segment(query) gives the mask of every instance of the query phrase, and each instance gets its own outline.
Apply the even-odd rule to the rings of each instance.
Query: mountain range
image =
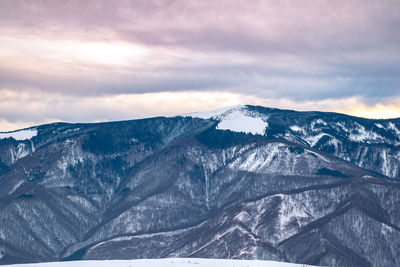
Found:
[[[101,123],[53,123],[0,134],[0,264],[76,260],[98,260],[181,257],[190,258],[238,259],[268,260],[327,266],[400,266],[400,133],[400,119],[373,120],[335,113],[313,112],[301,112],[246,105],[180,116]]]

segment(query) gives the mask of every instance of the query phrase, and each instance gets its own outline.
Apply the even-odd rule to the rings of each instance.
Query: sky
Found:
[[[214,0],[210,1],[182,0],[140,1],[80,0],[47,1],[43,0],[0,0],[0,131],[7,131],[55,121],[78,122],[92,122],[175,115],[241,104],[249,104],[288,109],[331,111],[372,118],[400,118],[400,0],[348,0],[344,1],[278,0],[271,1],[243,0]]]

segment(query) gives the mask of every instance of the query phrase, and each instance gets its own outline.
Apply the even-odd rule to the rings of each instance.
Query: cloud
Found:
[[[394,101],[400,97],[400,30],[400,2],[396,0],[380,2],[359,0],[339,1],[267,1],[152,1],[96,1],[92,0],[46,1],[0,0],[0,89],[0,106],[9,107],[0,116],[6,122],[41,122],[57,120],[87,121],[158,115],[150,110],[164,111],[149,105],[156,105],[152,98],[158,99],[165,94],[185,102],[191,97],[179,98],[191,91],[194,96],[213,94],[213,99],[229,99],[209,103],[232,103],[232,96],[239,96],[250,103],[264,103],[271,106],[286,107],[286,103],[299,108],[307,106],[311,109],[336,110],[347,101],[363,109],[382,106],[396,109]],[[130,106],[143,111],[136,113],[119,107],[121,99],[147,99],[147,109],[136,100]],[[31,108],[32,103],[42,108],[20,115],[14,107],[2,101],[7,94],[8,100]],[[57,106],[73,105],[81,102],[76,113],[67,114]],[[173,101],[181,111],[194,111],[190,108]],[[197,110],[213,108],[204,100]],[[375,113],[381,115],[380,108],[375,108]],[[56,107],[50,100],[58,101]]]
[[[0,113],[3,117],[0,121],[0,131],[9,131],[51,122],[63,121],[68,122],[92,122],[124,120],[160,116],[172,116],[186,114],[194,112],[241,104],[252,104],[286,109],[332,111],[374,118],[400,117],[400,108],[397,104],[400,98],[394,99],[392,104],[379,104],[372,106],[365,105],[359,98],[330,99],[314,101],[294,101],[288,98],[262,98],[238,93],[215,91],[202,91],[164,92],[137,94],[126,94],[82,97],[68,96],[58,93],[34,92],[30,90],[24,91],[16,91],[3,88],[0,92]]]

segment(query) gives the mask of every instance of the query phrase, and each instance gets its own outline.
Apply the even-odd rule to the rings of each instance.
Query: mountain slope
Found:
[[[400,266],[399,220],[400,189],[399,168],[400,120],[369,120],[331,113],[286,111],[253,106],[238,106],[206,113],[198,113],[174,117],[94,124],[51,124],[0,135],[0,264],[82,259],[119,259],[181,257],[193,257],[243,259],[262,259],[332,266]]]

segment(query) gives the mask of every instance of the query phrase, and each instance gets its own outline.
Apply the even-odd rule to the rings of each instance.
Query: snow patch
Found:
[[[221,121],[217,124],[217,129],[222,130],[230,130],[235,132],[239,132],[257,134],[263,135],[268,125],[264,120],[252,113],[247,110],[246,106],[233,106],[235,107],[230,107],[204,112],[193,113],[185,115],[196,118],[209,119],[213,119]]]
[[[336,124],[335,122],[336,126],[340,127],[344,132],[349,132],[349,131],[346,126],[345,126],[343,122],[336,122]]]
[[[371,131],[367,131],[362,125],[358,125],[356,131],[351,131],[349,137],[350,140],[356,142],[358,142],[375,141],[384,139],[380,135],[376,133]]]
[[[257,118],[251,117],[247,115],[240,111],[235,112],[231,113],[226,117],[218,124],[217,129],[224,130],[230,130],[236,132],[242,132],[247,133],[258,134],[263,135],[269,123],[264,122],[261,118]]]
[[[292,125],[294,126],[290,126],[290,129],[295,132],[302,132],[303,131],[302,128],[296,125]]]
[[[317,126],[316,128],[316,125],[321,126],[319,125],[327,126],[328,124],[324,121],[322,119],[318,119],[311,122],[311,130],[313,131],[317,131],[319,130]]]
[[[383,149],[381,155],[382,161],[383,161],[381,169],[382,169],[382,173],[388,176],[393,176],[390,174],[390,170],[391,170],[390,166],[386,149]]]
[[[20,159],[25,157],[29,155],[31,152],[25,145],[24,143],[19,143],[16,149],[12,148],[10,150],[10,154],[11,162],[12,164],[19,160]],[[32,152],[34,151],[33,144],[32,146]]]
[[[388,128],[392,130],[396,133],[396,135],[400,136],[400,130],[396,127],[394,123],[390,122],[388,124]]]
[[[375,178],[375,177],[368,175],[363,175],[362,178],[366,179],[370,179]]]
[[[38,134],[36,129],[29,129],[27,130],[23,130],[5,133],[0,133],[0,139],[12,138],[19,141],[28,140],[29,140]]]
[[[381,234],[385,236],[394,232],[394,229],[391,227],[383,223],[381,223]]]
[[[339,150],[339,144],[341,144],[341,142],[337,139],[333,137],[326,143],[329,145],[333,145],[335,149],[336,152],[340,151]]]
[[[313,125],[318,124],[319,124],[327,126],[327,122],[326,122],[321,119],[318,119],[312,122]]]
[[[322,160],[328,163],[331,163],[331,161],[325,157],[318,153],[316,153],[310,150],[308,150],[309,153],[314,155],[321,159]]]
[[[241,222],[245,222],[246,221],[250,218],[251,218],[251,216],[248,212],[244,211],[241,211],[241,212],[237,214],[234,218],[234,220]]]
[[[321,132],[323,133],[320,133],[314,136],[305,136],[304,139],[311,147],[314,147],[322,137],[326,135],[329,136],[331,135]]]
[[[8,194],[9,195],[13,194],[24,182],[24,180],[19,180],[13,187]]]

